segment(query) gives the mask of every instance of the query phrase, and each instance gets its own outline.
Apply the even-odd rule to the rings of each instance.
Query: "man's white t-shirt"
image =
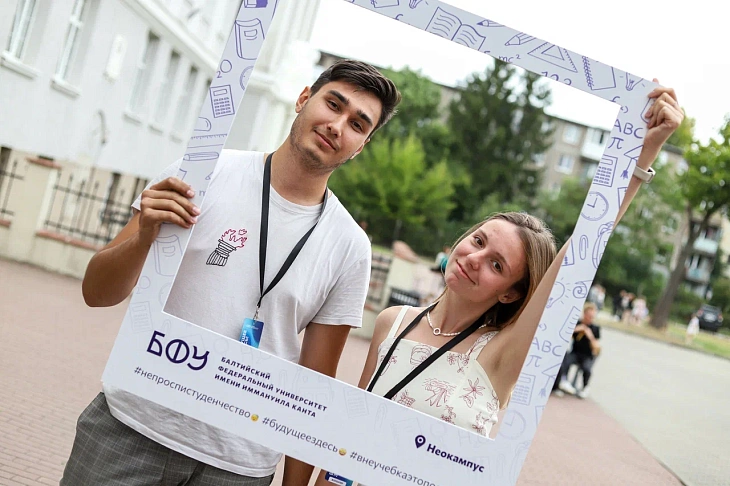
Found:
[[[166,312],[230,338],[238,340],[244,319],[253,317],[260,294],[259,263],[259,240],[264,159],[263,153],[224,150],[211,177],[198,219],[165,307]],[[371,252],[368,237],[331,192],[319,223],[284,277],[263,299],[258,319],[265,323],[259,349],[297,363],[300,350],[298,335],[309,323],[360,327],[369,280]],[[213,466],[245,476],[264,477],[274,473],[282,454],[223,430],[213,427],[121,390],[104,385],[104,391],[112,414],[128,426],[171,449]],[[271,187],[269,225],[264,287],[268,286],[297,242],[316,222],[322,206],[301,206],[285,200]],[[166,168],[150,185],[178,174],[179,161]],[[139,210],[139,197],[132,205]]]

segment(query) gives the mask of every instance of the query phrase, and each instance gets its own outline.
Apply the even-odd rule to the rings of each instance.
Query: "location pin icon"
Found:
[[[418,435],[417,437],[416,435],[415,442],[417,448],[418,448],[422,447],[425,443],[426,442],[426,438],[422,435]]]

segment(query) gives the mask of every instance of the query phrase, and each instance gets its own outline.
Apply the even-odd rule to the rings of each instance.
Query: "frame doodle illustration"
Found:
[[[468,484],[515,485],[525,459],[587,293],[600,262],[643,141],[652,82],[535,37],[436,0],[342,0],[568,85],[621,106],[610,138],[577,221],[570,247],[565,257],[496,440],[486,438],[222,336],[163,312],[164,303],[186,248],[191,231],[165,224],[149,253],[102,378],[104,387],[132,393],[335,473],[368,484]],[[209,179],[236,116],[250,117],[238,108],[279,3],[292,0],[244,0],[184,156],[179,176],[199,191],[193,202],[202,207]],[[223,265],[227,252],[210,256],[213,264]]]

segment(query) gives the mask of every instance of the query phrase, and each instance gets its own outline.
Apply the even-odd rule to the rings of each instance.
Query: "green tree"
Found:
[[[495,59],[495,65],[482,74],[473,75],[459,94],[459,98],[450,103],[448,126],[451,133],[451,157],[464,167],[471,179],[470,185],[457,188],[463,196],[459,201],[460,207],[456,217],[468,219],[487,197],[495,195],[500,203],[507,203],[522,195],[529,201],[536,196],[540,183],[540,174],[532,162],[533,156],[544,152],[549,146],[550,133],[544,129],[547,118],[543,109],[549,102],[550,96],[549,87],[540,81],[541,77],[530,73],[519,74],[514,66]]]
[[[600,282],[612,295],[622,289],[645,295],[650,302],[655,302],[664,282],[664,278],[653,270],[653,263],[666,259],[671,252],[671,244],[656,236],[671,229],[665,227],[667,221],[678,210],[675,201],[677,197],[676,183],[671,179],[669,167],[657,168],[659,175],[653,184],[649,185],[636,196],[631,208],[611,236],[596,274],[595,281]],[[559,246],[573,235],[577,220],[588,190],[588,181],[581,181],[576,178],[569,178],[564,180],[559,193],[551,192],[544,192],[540,195],[538,213],[546,222],[555,236]]]
[[[357,220],[368,221],[368,230],[377,243],[390,244],[394,239],[401,238],[411,244],[408,233],[401,231],[404,225],[414,229],[426,227],[438,227],[443,224],[452,208],[453,182],[445,162],[438,163],[429,169],[426,165],[423,147],[417,138],[412,135],[402,140],[374,139],[354,161],[335,171],[330,179],[330,186]],[[430,242],[429,248],[438,247],[442,242]]]
[[[583,183],[577,178],[564,178],[559,192],[553,191],[542,191],[538,198],[538,207],[537,212],[550,228],[557,241],[558,247],[562,246],[572,235],[587,193],[587,185]]]
[[[674,233],[671,222],[682,209],[683,199],[671,166],[655,166],[657,176],[652,183],[644,186],[637,195],[612,236],[607,246],[596,277],[610,287],[619,286],[635,293],[646,295],[649,305],[655,304],[661,292],[657,286],[664,283],[664,277],[655,273],[652,264],[667,264],[671,258],[672,246],[668,238],[662,236]]]
[[[730,318],[730,279],[726,277],[723,277],[716,280],[713,287],[713,294],[709,304],[719,307],[724,315],[724,318]],[[725,321],[726,325],[728,321]]]
[[[384,137],[390,140],[400,140],[410,135],[414,135],[421,140],[424,149],[427,166],[430,167],[447,158],[449,150],[450,137],[448,128],[441,119],[440,107],[442,98],[442,87],[432,81],[417,71],[412,70],[406,67],[400,70],[383,69],[383,74],[389,77],[395,83],[402,95],[402,100],[398,107],[396,115],[380,131],[376,136],[380,138]]]
[[[651,324],[657,328],[665,328],[673,302],[686,273],[685,263],[692,252],[694,243],[700,234],[706,230],[713,215],[727,211],[730,206],[730,189],[727,185],[730,181],[730,118],[720,130],[719,140],[712,139],[705,145],[695,143],[684,155],[690,167],[679,177],[678,184],[686,202],[685,211],[689,221],[697,221],[697,224],[691,224],[687,240],[682,248],[676,265],[671,274],[664,292],[655,307]]]

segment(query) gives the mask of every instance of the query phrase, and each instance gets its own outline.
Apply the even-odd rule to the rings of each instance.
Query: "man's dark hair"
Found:
[[[382,111],[379,119],[375,127],[370,134],[371,136],[382,126],[389,121],[396,112],[396,107],[401,100],[401,95],[394,83],[369,64],[354,60],[339,60],[324,71],[313,84],[310,89],[312,95],[316,94],[324,85],[330,82],[341,81],[349,83],[364,91],[374,94],[380,101],[382,105]]]

